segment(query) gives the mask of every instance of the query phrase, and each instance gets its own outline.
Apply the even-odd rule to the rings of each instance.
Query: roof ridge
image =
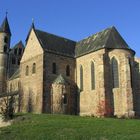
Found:
[[[68,41],[77,42],[71,39],[66,38],[58,35],[56,35],[52,33],[47,32],[39,29],[34,29],[37,31],[43,32],[44,33],[49,34],[56,37],[68,40]]]
[[[87,39],[94,36],[95,35],[99,34],[103,32],[112,28],[113,27],[115,26],[110,26],[112,27],[109,27],[100,31],[96,32],[96,33],[89,36],[85,38],[78,41],[77,44],[79,42]]]

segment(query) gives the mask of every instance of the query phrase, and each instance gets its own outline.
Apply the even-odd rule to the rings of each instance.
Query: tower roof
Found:
[[[7,16],[6,16],[0,28],[0,32],[4,32],[10,35],[11,37],[11,33],[8,21]]]

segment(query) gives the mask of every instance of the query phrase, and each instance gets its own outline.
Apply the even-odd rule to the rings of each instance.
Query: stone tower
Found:
[[[7,71],[8,53],[9,52],[10,44],[11,33],[8,21],[7,16],[6,16],[0,28],[0,94],[4,94],[6,91],[6,87]]]

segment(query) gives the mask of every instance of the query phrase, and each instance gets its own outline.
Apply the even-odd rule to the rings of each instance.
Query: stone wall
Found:
[[[111,84],[107,87],[109,87],[112,88],[112,93],[109,94],[113,94],[114,104],[114,115],[119,116],[117,117],[126,116],[134,116],[133,101],[133,90],[132,85],[133,77],[132,78],[131,74],[134,75],[133,70],[131,70],[131,65],[133,69],[134,57],[134,56],[132,52],[127,50],[120,49],[116,49],[114,50],[110,50],[108,53],[110,59],[110,63],[114,56],[118,63],[119,77],[119,87],[117,88],[113,88],[113,84],[112,86]],[[106,74],[109,75],[109,73]],[[106,89],[108,90],[110,88]],[[112,83],[111,81],[109,82]],[[109,79],[111,80],[113,79]],[[111,91],[110,89],[109,91]]]
[[[103,49],[98,51],[97,51],[81,57],[76,58],[77,66],[77,82],[79,89],[80,87],[80,66],[84,67],[83,68],[83,91],[80,91],[80,115],[84,115],[103,116],[107,116],[114,115],[119,117],[126,116],[126,117],[130,116],[134,116],[133,101],[133,91],[131,85],[132,80],[133,82],[133,77],[131,77],[131,74],[129,61],[134,62],[133,53],[129,51],[120,49],[108,50]],[[119,79],[119,88],[113,88],[112,81],[112,77],[111,72],[112,74],[111,65],[111,60],[114,56],[117,60],[118,61]],[[95,88],[93,91],[91,88],[91,62],[94,62],[95,68]]]
[[[44,73],[44,106],[43,104],[44,108],[44,112],[52,113],[51,112],[52,105],[53,103],[51,101],[51,93],[52,85],[55,80],[60,74],[66,78],[70,83],[70,86],[71,88],[75,86],[75,60],[74,58],[70,58],[68,57],[46,52],[45,55]],[[66,76],[66,66],[69,65],[70,67],[70,76]],[[56,63],[56,74],[53,74],[52,71],[52,64],[55,63]],[[73,94],[75,95],[76,93],[76,89],[75,91],[71,90],[73,91],[69,94]],[[59,90],[58,88],[58,93],[56,92],[58,94],[59,94]],[[74,98],[73,100],[75,100]]]
[[[42,112],[43,98],[43,61],[44,63],[43,55],[43,51],[33,29],[32,30],[30,33],[30,35],[27,41],[26,47],[22,58],[21,60],[20,71],[21,88],[22,100],[22,111],[25,112],[33,112],[40,113]],[[33,68],[33,66],[34,62],[36,65],[36,69],[34,74],[32,70]],[[27,76],[26,74],[26,69],[27,65],[29,72]]]
[[[105,50],[103,49],[98,51],[97,51],[77,58],[76,61],[76,81],[79,88],[80,90],[80,66],[84,67],[83,68],[83,91],[80,92],[79,106],[80,110],[79,114],[82,115],[87,115],[100,116],[104,116],[106,111],[105,110],[105,93],[104,82],[104,58]],[[93,62],[95,67],[94,72],[95,70],[95,88],[93,91],[91,88],[91,62]]]

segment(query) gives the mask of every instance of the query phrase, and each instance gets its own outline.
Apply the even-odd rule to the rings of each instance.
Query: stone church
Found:
[[[36,28],[33,23],[27,35],[25,47],[20,40],[14,47],[10,47],[11,33],[7,17],[6,16],[0,28],[0,99],[7,95],[17,94],[20,98],[19,106],[18,110],[22,112],[47,113],[66,114],[73,114],[91,116],[108,116],[127,117],[140,116],[140,67],[139,69],[140,59],[135,57],[135,51],[131,48],[128,45],[119,33],[115,27],[111,27],[90,36],[80,41],[75,41],[49,33]]]

